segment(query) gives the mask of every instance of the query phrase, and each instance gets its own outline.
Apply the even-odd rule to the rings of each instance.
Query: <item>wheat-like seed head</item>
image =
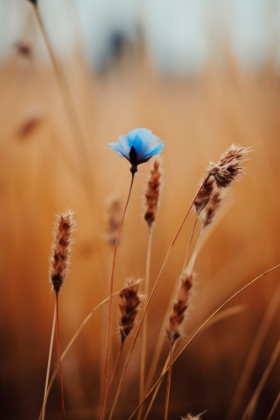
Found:
[[[201,213],[202,229],[206,228],[208,225],[212,223],[216,213],[219,207],[222,200],[221,191],[216,186],[216,191],[214,190],[207,204],[204,208]]]
[[[120,293],[120,297],[122,302],[119,304],[120,310],[120,314],[121,314],[119,322],[119,328],[121,339],[122,346],[127,337],[130,333],[134,326],[136,316],[138,312],[138,307],[140,303],[141,299],[138,291],[139,289],[140,280],[134,281],[131,279],[127,281],[126,287],[122,289]]]
[[[198,217],[200,213],[205,207],[208,203],[210,199],[213,192],[214,186],[214,180],[212,177],[208,176],[207,178],[202,181],[198,190],[198,192],[194,201],[194,205],[196,212],[196,213]]]
[[[70,249],[71,241],[71,235],[73,231],[74,224],[73,219],[73,212],[69,210],[63,214],[58,214],[56,224],[54,230],[54,238],[52,246],[52,251],[50,263],[50,280],[56,293],[60,291],[61,287],[65,280],[67,274],[69,263]]]
[[[153,223],[155,219],[156,212],[158,205],[161,187],[161,183],[162,173],[161,166],[162,160],[158,157],[153,163],[150,169],[150,172],[148,177],[145,191],[144,208],[144,217],[150,228]]]
[[[244,169],[242,164],[246,157],[250,148],[242,147],[233,144],[229,148],[221,157],[217,164],[210,162],[208,169],[208,173],[212,175],[214,178],[218,187],[221,188],[225,188],[229,186],[233,181],[238,180],[240,176],[244,173]]]
[[[184,273],[181,277],[180,282],[175,301],[173,305],[173,309],[171,314],[169,318],[169,323],[168,327],[166,331],[171,344],[173,345],[177,339],[181,336],[180,328],[183,321],[185,317],[186,311],[189,305],[190,297],[190,292],[193,285],[193,274]]]

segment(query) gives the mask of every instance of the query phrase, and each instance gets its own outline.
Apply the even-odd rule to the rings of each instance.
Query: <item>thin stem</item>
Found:
[[[216,309],[200,326],[188,341],[178,353],[173,360],[172,363],[173,364],[196,337],[201,331],[214,317],[221,309],[242,292],[253,284],[261,278],[273,271],[280,268],[280,264],[277,265],[267,270],[252,280],[233,294]],[[144,400],[149,396],[161,381],[167,371],[167,367],[162,373],[158,379],[146,395],[143,400],[134,411],[128,420],[131,420],[133,416],[138,409],[141,404],[143,404]]]
[[[112,324],[111,326],[112,320],[112,298],[111,296],[113,292],[114,278],[115,272],[116,258],[120,236],[121,231],[126,212],[130,198],[133,184],[135,178],[135,174],[133,171],[127,199],[124,209],[123,215],[120,224],[114,248],[112,267],[109,288],[109,296],[110,296],[108,304],[108,315],[107,330],[105,350],[104,372],[103,391],[101,407],[101,415],[100,420],[103,420],[105,417],[106,408],[106,404],[108,396],[108,382],[109,368],[110,346],[110,340],[111,332]]]
[[[193,239],[195,230],[197,224],[198,218],[198,216],[196,216],[192,230],[188,246],[185,257],[182,270],[182,275],[185,268],[188,258],[189,254]]]
[[[170,254],[177,240],[179,235],[190,212],[197,196],[200,192],[203,187],[204,181],[205,183],[212,174],[207,175],[207,176],[195,195],[187,211],[184,216],[182,221],[174,237],[168,250],[165,258],[161,267],[158,275],[156,279],[148,300],[146,307],[145,307],[137,329],[127,356],[127,358],[124,366],[115,398],[110,415],[109,420],[111,419],[119,397],[122,385],[124,378],[129,362],[131,355],[137,340],[138,336],[151,301],[159,282],[161,275],[166,264]]]
[[[171,380],[172,370],[172,365],[173,353],[176,341],[174,344],[171,344],[169,355],[168,370],[167,383],[166,392],[165,409],[164,416],[164,420],[168,420],[169,403],[170,397]]]
[[[246,419],[250,420],[254,414],[259,397],[262,391],[270,373],[279,356],[280,350],[280,340],[279,340],[271,356],[268,364],[260,380],[258,385],[254,392],[253,396],[251,398],[243,415],[241,420],[245,420]]]
[[[160,358],[159,357],[163,344],[165,336],[164,332],[165,330],[165,325],[163,321],[161,328],[159,335],[158,333],[158,338],[154,352],[152,362],[149,371],[148,378],[146,386],[146,388],[150,387],[153,378]],[[192,230],[185,257],[183,265],[181,274],[183,275],[190,249],[193,239],[198,217],[196,217]],[[168,305],[167,304],[167,309],[163,319],[163,320],[167,319],[171,298],[170,301]],[[201,232],[194,250],[194,253],[197,248],[197,245],[200,239],[201,235]]]
[[[54,54],[43,22],[38,9],[34,4],[33,6],[34,12],[38,23],[52,64],[58,84],[60,88],[62,97],[64,102],[65,109],[67,113],[69,122],[79,149],[83,157],[83,161],[86,162],[87,170],[89,170],[90,166],[87,150],[86,150],[84,137],[80,123],[74,104],[66,78],[61,69]]]
[[[139,398],[141,402],[144,396],[145,378],[146,355],[147,345],[147,313],[145,319],[144,317],[143,326],[142,341],[140,369],[140,383]],[[152,242],[153,225],[149,226],[148,241],[146,263],[145,283],[144,292],[144,298],[143,307],[145,308],[148,298],[149,291],[150,275],[151,256]],[[140,420],[142,414],[143,406],[141,407],[138,414],[138,420]]]
[[[149,370],[148,377],[146,385],[146,389],[150,387],[153,378],[160,358],[159,356],[164,342],[165,336],[164,331],[165,333],[165,324],[163,321],[160,331],[158,335],[158,338],[155,349],[153,353],[153,357],[151,365]],[[189,253],[193,239],[196,226],[197,225],[198,217],[196,217],[192,230],[185,257],[182,269],[181,275],[183,275],[184,269],[185,268]],[[167,309],[163,318],[164,321],[168,316],[171,299],[170,300],[170,301],[168,305],[167,304]],[[194,253],[197,248],[197,245],[200,239],[201,235],[201,232],[194,250]]]
[[[87,316],[83,321],[79,328],[77,330],[65,349],[61,356],[60,360],[63,361],[72,346],[78,337],[83,328],[87,323],[93,315],[95,311],[109,301],[110,297],[108,297],[102,301],[96,306],[93,309]],[[58,365],[57,365],[53,373],[47,389],[46,395],[46,399],[45,403],[46,403],[52,386],[54,382],[56,375],[58,371]],[[119,290],[114,293],[113,292],[112,298],[120,293],[120,290]],[[39,416],[39,420],[41,420],[42,416],[43,406],[42,408]]]
[[[270,411],[266,420],[271,420],[274,413],[277,407],[280,402],[280,392],[279,392],[273,405]]]
[[[264,315],[254,339],[247,357],[243,371],[241,376],[234,396],[228,413],[228,420],[235,418],[237,408],[243,397],[248,383],[249,383],[252,373],[254,367],[266,336],[268,330],[273,320],[279,305],[280,297],[280,287],[278,287],[270,302],[268,307]]]
[[[52,353],[54,338],[55,327],[56,319],[56,305],[55,303],[53,321],[52,326],[50,342],[49,351],[47,368],[46,375],[44,391],[43,403],[42,408],[42,415],[40,416],[42,420],[46,419],[45,418],[45,413],[47,398],[47,393],[49,378],[51,362]]]
[[[153,392],[153,395],[150,402],[143,420],[146,420],[148,416],[153,404],[159,389],[164,378],[164,374],[167,370],[168,363],[169,359],[169,357],[167,357],[166,361],[162,370],[162,372],[159,379],[150,390],[143,400],[140,403],[136,408],[128,420],[131,420],[134,416],[134,415],[143,403],[148,396]],[[206,326],[206,328],[208,328],[212,325],[226,318],[226,317],[234,315],[244,310],[244,305],[238,305],[224,310],[211,319]]]
[[[56,293],[56,329],[57,335],[56,333],[57,339],[57,351],[58,359],[59,373],[60,387],[61,405],[62,419],[65,420],[65,412],[64,395],[63,380],[62,369],[61,356],[60,335],[59,314],[58,297],[58,293]]]
[[[108,394],[109,394],[112,384],[114,380],[115,375],[119,364],[120,358],[121,356],[124,343],[122,344],[121,344],[118,354],[115,364],[112,374],[109,386],[108,387]]]

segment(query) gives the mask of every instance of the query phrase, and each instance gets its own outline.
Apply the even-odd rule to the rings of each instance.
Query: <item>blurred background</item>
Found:
[[[108,281],[112,258],[112,247],[106,240],[109,201],[113,195],[123,208],[130,181],[129,163],[105,147],[135,127],[148,127],[165,142],[163,165],[164,184],[155,226],[152,255],[151,282],[155,279],[171,242],[210,160],[216,161],[233,142],[251,148],[250,160],[246,161],[246,176],[231,190],[224,209],[200,251],[195,267],[197,282],[195,298],[184,329],[187,338],[211,313],[233,293],[263,271],[279,263],[280,98],[280,0],[146,0],[38,0],[38,10],[27,0],[0,0],[0,191],[1,371],[0,417],[9,420],[38,418],[41,408],[55,298],[48,279],[49,261],[55,215],[70,208],[74,210],[77,227],[75,231],[70,274],[60,296],[62,348],[66,346],[76,330],[92,308],[108,295]],[[279,339],[279,274],[276,270],[260,280],[232,301],[227,307],[242,305],[242,310],[202,331],[174,365],[170,403],[170,418],[178,419],[190,412],[196,414],[207,410],[202,418],[209,420],[241,418],[270,360]],[[63,363],[67,419],[98,418],[103,350],[105,309],[100,309],[86,326]],[[121,289],[127,277],[144,277],[148,230],[142,217],[143,189],[150,166],[149,162],[139,168],[122,234],[117,260],[115,290]],[[148,351],[150,360],[166,309],[181,270],[195,217],[190,215],[163,273],[149,313]],[[138,402],[140,339],[126,378],[115,419],[127,419]],[[278,352],[250,419],[267,419],[279,392],[279,357]],[[236,401],[234,396],[249,353],[261,326],[263,332],[256,360],[252,358],[252,370],[243,394]],[[46,419],[60,419],[58,381],[50,393]],[[162,420],[165,389],[163,384],[150,418]],[[116,298],[112,341],[115,358],[118,348],[118,298]],[[166,341],[158,373],[169,350]],[[277,420],[280,416],[279,406],[270,419]]]

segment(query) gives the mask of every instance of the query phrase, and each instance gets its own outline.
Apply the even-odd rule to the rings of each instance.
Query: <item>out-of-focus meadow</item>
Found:
[[[169,246],[210,160],[216,161],[233,142],[251,148],[250,159],[245,163],[246,175],[232,189],[199,254],[195,267],[197,278],[196,294],[184,330],[187,337],[229,296],[259,274],[280,262],[279,248],[280,214],[279,186],[280,174],[280,99],[277,61],[279,34],[271,32],[279,2],[271,2],[265,15],[261,9],[262,2],[248,2],[245,12],[240,2],[223,2],[240,9],[240,19],[229,11],[231,38],[224,28],[219,38],[214,16],[222,2],[213,2],[214,11],[201,1],[196,11],[182,3],[183,28],[194,28],[175,32],[173,21],[181,16],[175,5],[169,21],[156,1],[137,6],[133,13],[132,31],[129,36],[119,28],[127,28],[119,16],[126,2],[120,2],[120,10],[111,12],[110,20],[120,19],[108,39],[109,44],[99,48],[104,54],[96,54],[92,45],[91,62],[83,52],[84,41],[82,30],[86,9],[77,13],[75,2],[49,6],[42,0],[39,9],[59,66],[59,74],[55,73],[32,6],[28,1],[12,1],[10,7],[2,0],[1,17],[2,60],[0,70],[0,188],[1,358],[1,388],[0,417],[4,419],[37,419],[41,408],[55,298],[48,277],[50,251],[55,215],[70,208],[75,211],[76,228],[69,275],[60,295],[62,348],[66,346],[76,330],[92,308],[108,295],[108,282],[112,258],[112,247],[106,241],[108,199],[114,194],[124,205],[130,182],[129,163],[105,147],[134,127],[148,127],[165,142],[163,157],[164,185],[155,224],[152,254],[151,281],[157,276]],[[203,330],[174,365],[170,402],[171,418],[179,418],[189,412],[197,414],[206,410],[203,419],[226,419],[251,346],[267,311],[276,306],[271,323],[266,322],[265,334],[251,377],[233,418],[240,419],[268,364],[279,338],[279,271],[275,270],[244,291],[227,306],[243,305],[242,310]],[[98,418],[104,333],[105,306],[89,321],[63,363],[67,419]],[[144,278],[148,230],[142,215],[143,189],[150,166],[149,162],[139,167],[121,238],[117,260],[115,290],[122,288],[127,277]],[[151,358],[162,320],[182,267],[194,220],[191,214],[168,260],[149,312],[148,349]],[[127,419],[138,403],[140,344],[135,348],[115,418]],[[279,391],[279,359],[267,378],[252,419],[266,419]],[[253,14],[248,19],[247,31],[232,33],[235,23],[241,25],[251,6],[261,10],[257,17],[264,16],[260,31],[271,30],[270,40],[251,35]],[[87,43],[107,28],[101,17],[101,3],[91,2],[92,26],[88,25]],[[59,389],[56,381],[49,399],[46,418],[59,419]],[[118,298],[115,297],[113,335],[114,358],[118,349]],[[164,384],[150,418],[163,418]],[[65,20],[72,36],[61,39]],[[213,28],[205,30],[205,22],[212,19]],[[160,7],[169,10],[169,2]],[[277,409],[272,420],[279,418]],[[169,351],[167,342],[163,357]]]

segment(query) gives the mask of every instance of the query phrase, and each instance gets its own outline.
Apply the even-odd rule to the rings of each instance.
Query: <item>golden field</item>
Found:
[[[14,49],[0,68],[1,97],[0,102],[1,129],[0,134],[0,178],[1,210],[0,216],[1,276],[1,419],[37,419],[41,409],[54,305],[54,297],[48,277],[53,225],[56,214],[70,208],[75,211],[76,227],[69,275],[60,295],[61,340],[63,349],[92,308],[107,296],[112,254],[111,246],[105,241],[107,200],[115,194],[124,204],[130,183],[129,163],[105,147],[134,127],[148,127],[164,141],[163,162],[164,183],[155,225],[152,254],[151,281],[156,278],[169,246],[192,199],[209,160],[215,161],[233,143],[251,148],[250,158],[246,163],[246,176],[232,188],[220,217],[213,224],[196,262],[197,283],[195,297],[184,328],[186,339],[229,296],[262,272],[280,263],[279,249],[280,209],[279,191],[280,168],[280,108],[279,79],[269,62],[259,73],[242,70],[229,54],[222,66],[213,58],[195,79],[163,77],[155,71],[143,47],[131,51],[127,49],[122,59],[103,75],[91,74],[79,51],[71,57],[59,62],[61,80],[57,78],[51,63],[42,63],[32,51],[27,56]],[[276,305],[273,317],[266,327],[260,350],[244,394],[232,418],[240,419],[268,364],[279,339],[279,270],[275,270],[248,288],[225,307],[242,305],[241,310],[202,331],[174,364],[170,402],[170,418],[177,419],[189,412],[196,414],[206,411],[202,418],[208,420],[226,419],[248,354],[261,324],[271,305]],[[100,381],[106,307],[96,312],[84,329],[63,363],[67,419],[98,418]],[[127,277],[144,278],[148,229],[142,217],[143,190],[150,165],[149,161],[139,167],[122,233],[116,268],[115,290],[122,288]],[[183,263],[194,220],[190,214],[164,270],[149,311],[148,354],[151,359],[159,330]],[[126,377],[115,418],[127,419],[138,403],[140,344],[137,344]],[[279,359],[267,378],[252,419],[266,419],[279,391]],[[58,380],[48,400],[46,419],[60,418]],[[164,382],[150,418],[163,419]],[[118,347],[118,297],[114,301],[113,348],[115,357]],[[160,363],[158,375],[168,351],[167,342]],[[53,367],[57,361],[54,350]]]

